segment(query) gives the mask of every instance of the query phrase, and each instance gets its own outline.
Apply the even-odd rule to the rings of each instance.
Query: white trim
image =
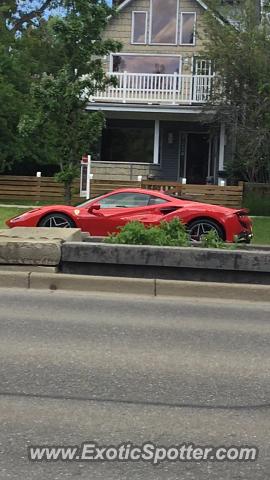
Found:
[[[140,10],[136,11],[132,11],[132,17],[131,36],[131,44],[138,45],[146,45],[147,41],[147,34],[148,28],[147,30],[148,22],[148,11],[145,11]],[[144,14],[145,16],[145,27],[144,42],[135,42],[134,39],[134,22],[135,14]]]
[[[177,1],[176,12],[176,28],[175,43],[160,43],[152,42],[152,20],[153,4],[153,0],[150,0],[150,6],[149,25],[149,40],[148,44],[150,45],[157,46],[167,45],[172,46],[176,46],[178,43],[178,32],[179,14],[179,0],[175,0]]]
[[[220,128],[220,132],[219,151],[219,171],[223,171],[224,169],[224,158],[225,140],[225,124],[223,123],[222,122]]]
[[[182,69],[182,55],[180,54],[167,54],[147,53],[143,53],[137,52],[139,53],[133,53],[119,52],[117,53],[110,53],[109,68],[109,74],[117,73],[118,72],[113,72],[113,56],[136,56],[157,57],[168,57],[179,58],[179,75],[181,75]],[[147,72],[134,72],[137,73],[142,73],[142,74]],[[128,72],[126,73],[130,73],[132,72]]]
[[[125,0],[125,1],[121,3],[117,9],[118,11],[119,9],[119,11],[123,9],[133,1],[134,0]],[[208,6],[206,4],[203,0],[195,0],[203,9],[208,10]]]
[[[130,4],[133,0],[126,0],[120,4],[118,8],[117,6],[117,11],[120,11]],[[209,8],[203,0],[195,0],[204,10],[208,11],[209,9]],[[220,24],[224,25],[225,23],[225,22],[221,17],[220,15],[213,13],[213,16]],[[113,17],[111,16],[107,17],[109,18],[109,19]]]
[[[196,44],[196,37],[195,32],[196,34],[197,15],[196,12],[188,12],[184,11],[180,13],[180,17],[179,34],[179,45],[184,46],[195,46]],[[188,15],[186,14],[192,15],[194,16],[193,43],[184,43],[182,42],[183,24],[183,15]]]
[[[204,115],[204,117],[210,116],[212,117],[216,114],[216,110],[213,106],[211,110],[206,110],[205,106],[189,105],[185,106],[173,105],[156,105],[150,104],[146,106],[142,106],[141,104],[130,104],[107,102],[89,102],[87,106],[86,105],[86,110],[91,111],[106,111],[115,113],[122,112],[132,112],[161,114],[171,114],[176,116],[177,121],[184,121],[180,118],[180,114],[187,115]]]
[[[160,122],[159,120],[155,120],[154,139],[154,147],[153,160],[153,164],[158,165],[159,163],[159,142],[160,126]]]
[[[131,165],[129,164],[136,165],[153,165],[153,162],[122,162],[113,160],[107,161],[101,160],[97,160],[92,162],[93,166],[96,163],[116,164],[120,164]]]

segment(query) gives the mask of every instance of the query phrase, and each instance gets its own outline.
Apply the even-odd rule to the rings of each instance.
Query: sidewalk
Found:
[[[0,281],[0,288],[18,288],[36,290],[58,291],[90,293],[110,293],[114,295],[134,295],[156,297],[161,296],[179,298],[190,298],[193,302],[199,298],[205,298],[212,299],[218,302],[226,300],[233,301],[266,302],[270,302],[270,285],[232,284],[209,282],[203,282],[172,280],[150,279],[119,277],[76,275],[59,273],[55,273],[51,271],[42,271],[34,270],[30,267],[28,271],[24,269],[13,271],[7,271],[1,270]]]

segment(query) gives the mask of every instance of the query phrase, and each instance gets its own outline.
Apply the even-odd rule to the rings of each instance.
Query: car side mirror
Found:
[[[98,204],[93,204],[95,205],[91,205],[88,210],[88,214],[89,212],[90,214],[95,212],[96,211],[100,210],[101,206]]]

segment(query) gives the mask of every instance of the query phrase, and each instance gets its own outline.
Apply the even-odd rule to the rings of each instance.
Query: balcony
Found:
[[[112,77],[117,81],[117,86],[109,86],[103,91],[97,92],[90,100],[94,102],[132,103],[149,104],[185,105],[202,104],[209,101],[213,86],[215,75],[196,75],[168,74],[159,74],[129,73],[125,72],[121,73],[116,72],[114,73],[108,73],[108,77]]]

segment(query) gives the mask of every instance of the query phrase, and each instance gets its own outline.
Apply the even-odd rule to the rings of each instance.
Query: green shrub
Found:
[[[161,222],[159,226],[145,226],[141,222],[135,221],[130,222],[121,228],[119,233],[111,235],[104,241],[108,243],[121,244],[146,245],[169,246],[188,246],[190,243],[188,234],[183,223],[179,219],[175,218],[170,222]]]
[[[119,233],[111,234],[108,238],[104,239],[106,243],[117,244],[142,245],[171,246],[179,246],[184,247],[192,245],[187,231],[184,224],[178,219],[176,218],[169,222],[163,221],[157,226],[146,226],[142,223],[138,221],[133,221],[120,228]],[[202,237],[201,244],[202,248],[236,248],[236,245],[227,244],[220,239],[217,233],[213,229]]]
[[[201,239],[201,246],[204,248],[229,248],[229,245],[224,242],[219,236],[217,232],[214,230],[210,230],[207,234],[203,235]]]

